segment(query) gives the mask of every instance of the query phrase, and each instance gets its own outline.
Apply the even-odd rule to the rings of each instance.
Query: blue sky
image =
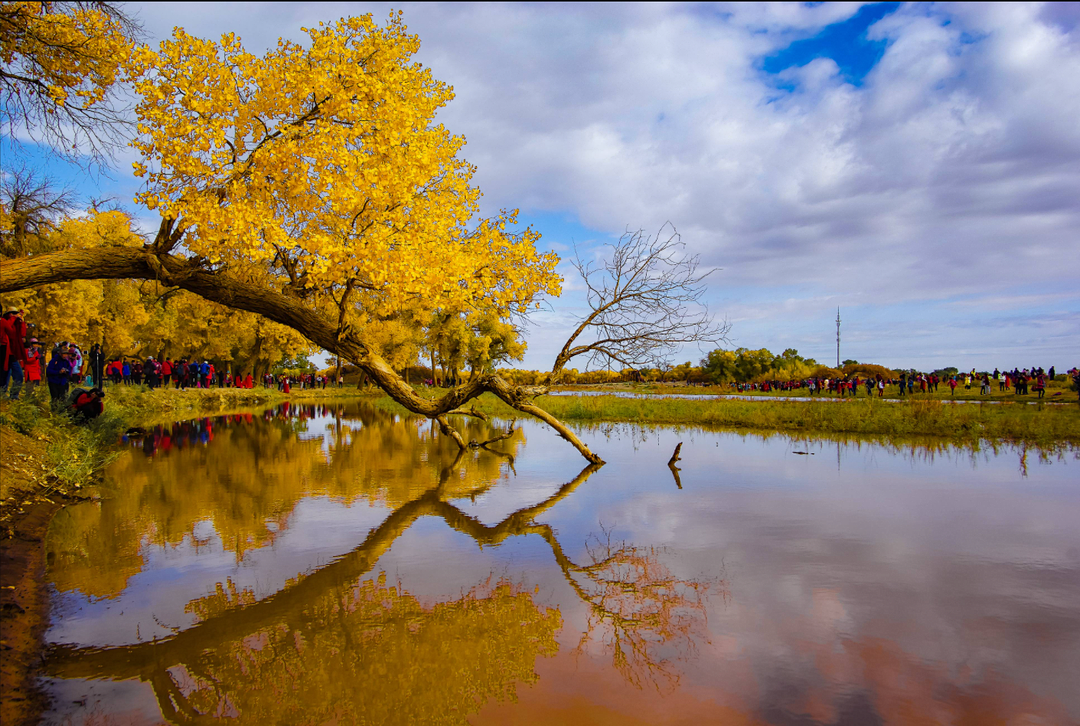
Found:
[[[828,58],[836,63],[844,80],[858,87],[884,54],[887,43],[883,38],[869,39],[867,31],[875,23],[899,8],[900,3],[877,3],[864,5],[849,18],[827,25],[813,36],[796,40],[763,58],[761,66],[765,73],[775,75],[789,68],[803,66],[818,58]]]
[[[575,243],[584,255],[597,255],[626,229],[656,230],[670,221],[711,274],[709,308],[732,324],[731,345],[780,351],[790,346],[822,361],[834,359],[836,307],[844,319],[842,357],[902,367],[1080,365],[1080,46],[1078,4],[826,4],[763,5],[398,5],[423,44],[418,58],[458,94],[438,119],[469,140],[463,155],[475,164],[487,214],[514,207],[544,234],[543,245],[565,256]],[[283,36],[298,38],[300,26],[366,11],[385,18],[391,6],[367,3],[274,5],[130,4],[151,38],[165,36],[175,24],[206,38],[233,31],[257,52]],[[546,368],[585,304],[566,264],[566,294],[533,319],[525,368]],[[150,227],[156,223],[132,204],[131,154],[120,159],[113,179],[75,179],[86,195],[118,198]],[[674,362],[703,356],[691,345]]]

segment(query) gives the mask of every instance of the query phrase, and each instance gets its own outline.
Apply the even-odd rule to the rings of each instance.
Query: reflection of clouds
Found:
[[[1080,712],[1072,687],[1080,651],[1080,534],[1074,532],[1080,513],[1071,457],[1036,467],[1021,481],[1013,452],[922,456],[872,444],[841,445],[838,469],[834,443],[799,442],[819,452],[816,457],[794,457],[790,438],[661,429],[621,433],[601,442],[612,463],[554,493],[551,481],[565,482],[579,470],[580,458],[549,429],[523,421],[525,441],[517,451],[517,476],[499,480],[472,501],[432,499],[398,530],[389,527],[385,546],[342,577],[375,567],[403,585],[424,607],[450,599],[489,574],[536,586],[536,607],[559,607],[563,620],[560,656],[537,664],[540,683],[519,692],[520,703],[483,710],[475,723],[535,722],[706,723],[873,723],[955,723],[988,715],[1063,724]],[[602,523],[637,548],[666,547],[662,563],[676,579],[724,578],[729,596],[708,601],[708,632],[695,635],[696,656],[679,664],[680,685],[661,699],[649,688],[639,690],[616,672],[601,642],[575,659],[569,655],[588,626],[589,606],[567,581],[557,550],[578,567],[589,563],[586,542]],[[280,578],[296,576],[298,556],[316,561],[304,588],[342,565],[338,554],[389,515],[380,505],[348,508],[328,497],[306,497],[272,545],[246,553],[242,569],[220,549],[193,560],[226,568],[193,573],[187,544],[150,557],[151,578],[135,591],[141,606],[172,626],[181,620],[164,616],[163,600],[203,596],[231,576],[238,592],[251,587],[260,598],[281,588]],[[504,509],[518,503],[548,501],[552,501],[500,531]],[[664,463],[677,441],[682,441],[683,490],[676,490]],[[274,602],[243,611],[239,620],[274,610]],[[406,478],[413,469],[403,466],[384,475]],[[600,429],[585,432],[593,440],[605,436]]]
[[[699,444],[683,448],[683,493],[642,486],[630,470],[651,459],[660,471],[659,455],[684,436],[665,433],[640,456],[627,441],[606,441],[614,471],[604,473],[628,481],[627,496],[598,504],[599,514],[629,540],[670,545],[680,553],[676,565],[681,572],[706,571],[722,556],[732,595],[727,604],[712,602],[709,617],[712,645],[690,677],[727,672],[738,661],[748,661],[762,683],[763,702],[782,702],[790,712],[831,720],[865,705],[835,701],[836,693],[866,689],[883,715],[889,697],[886,681],[903,691],[899,679],[918,678],[945,688],[948,714],[964,713],[964,704],[1018,715],[1029,707],[1057,718],[1080,712],[1080,699],[1072,695],[1080,643],[1080,563],[1068,553],[1080,545],[1080,503],[1068,481],[1070,456],[1020,481],[1012,450],[999,457],[938,456],[936,460],[894,454],[874,445],[843,446],[840,471],[827,445],[818,457],[794,457],[781,437],[768,442],[728,435],[699,434]],[[874,671],[880,683],[868,678],[875,657],[892,665]],[[1027,690],[1060,698],[1064,706],[1041,701]],[[962,665],[973,672],[964,680],[953,672]],[[821,654],[839,652],[835,663]]]

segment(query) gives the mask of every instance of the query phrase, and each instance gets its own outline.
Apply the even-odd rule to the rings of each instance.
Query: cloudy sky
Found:
[[[469,140],[464,155],[479,168],[475,181],[485,193],[485,213],[515,207],[544,234],[543,245],[564,254],[576,244],[587,256],[628,229],[658,230],[666,221],[676,225],[688,249],[711,269],[708,305],[731,324],[731,346],[792,348],[823,361],[835,359],[835,309],[843,316],[842,358],[923,368],[1052,365],[1064,370],[1080,361],[1080,4],[835,4],[816,5],[395,5],[423,43],[419,59],[458,94],[439,119]],[[390,4],[139,4],[128,5],[152,38],[165,37],[176,24],[206,38],[235,31],[251,51],[264,49],[282,36],[300,40],[300,27],[366,11],[385,19]],[[583,303],[566,264],[567,294],[534,320],[524,367],[546,368]],[[121,170],[112,185],[129,199],[135,183]],[[696,360],[703,354],[690,346],[677,358]]]

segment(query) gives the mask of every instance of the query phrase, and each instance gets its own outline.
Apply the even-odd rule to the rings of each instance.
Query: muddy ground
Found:
[[[0,426],[0,724],[11,726],[37,723],[47,701],[34,684],[43,652],[43,636],[48,620],[48,594],[45,577],[45,538],[51,519],[67,500],[53,489],[44,464],[46,443],[22,435],[7,426]]]

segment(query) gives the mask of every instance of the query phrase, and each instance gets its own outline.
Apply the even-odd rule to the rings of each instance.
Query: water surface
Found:
[[[526,421],[512,438],[462,454],[424,419],[393,416],[362,403],[345,406],[286,406],[262,413],[203,419],[161,427],[137,442],[109,470],[104,500],[65,509],[54,522],[47,546],[55,616],[49,632],[49,723],[451,723],[725,723],[742,724],[1077,723],[1080,711],[1080,496],[1077,454],[848,444],[701,430],[604,425],[578,429],[586,443],[610,462],[597,470],[546,427]],[[460,420],[466,439],[492,439],[508,424]],[[683,459],[674,473],[665,463],[680,440]]]

